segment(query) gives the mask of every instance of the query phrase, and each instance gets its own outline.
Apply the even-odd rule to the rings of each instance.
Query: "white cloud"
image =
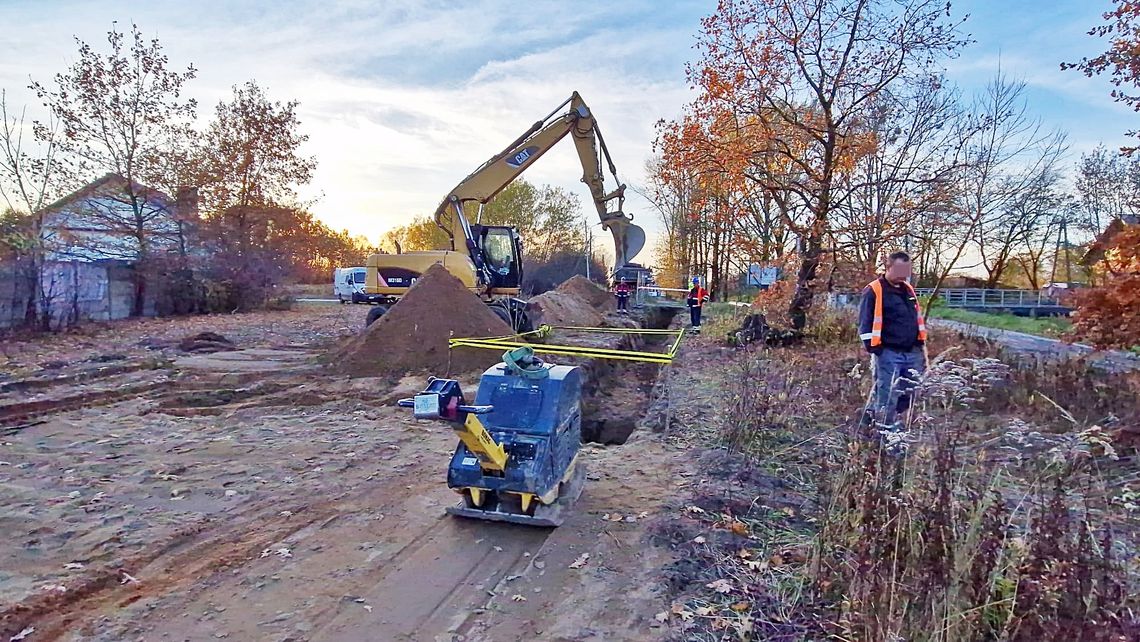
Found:
[[[300,100],[299,116],[309,140],[304,149],[319,160],[314,183],[304,191],[307,196],[323,195],[313,209],[328,224],[375,238],[414,215],[429,213],[457,182],[577,89],[594,110],[625,182],[640,182],[658,118],[675,116],[689,95],[682,71],[699,18],[712,7],[647,3],[479,2],[439,4],[408,1],[380,3],[363,2],[207,3],[153,3],[144,7],[123,3],[18,3],[5,10],[22,27],[0,36],[0,87],[9,88],[10,100],[35,101],[24,89],[29,74],[42,82],[76,58],[73,36],[101,45],[112,20],[138,23],[146,35],[159,36],[175,68],[191,63],[200,71],[189,92],[200,101],[203,121],[231,87],[253,77],[277,100]],[[524,175],[530,181],[560,185],[579,195],[589,217],[592,211],[572,144],[551,151]],[[632,193],[626,205],[652,233],[655,227],[650,206]]]

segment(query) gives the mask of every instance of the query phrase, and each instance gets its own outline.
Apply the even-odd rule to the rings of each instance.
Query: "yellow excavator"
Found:
[[[545,153],[568,135],[572,138],[583,168],[582,181],[588,185],[603,228],[612,233],[615,250],[614,271],[620,270],[641,251],[645,242],[644,230],[632,222],[632,216],[623,212],[625,185],[618,180],[616,169],[594,116],[578,93],[574,94],[500,152],[485,162],[456,186],[439,205],[434,215],[435,222],[450,238],[451,250],[422,251],[372,255],[368,258],[363,298],[379,304],[370,311],[367,321],[369,325],[385,313],[388,305],[396,302],[432,264],[439,263],[487,302],[498,316],[518,331],[531,330],[525,311],[526,302],[519,298],[523,274],[523,240],[513,226],[481,225],[482,207]],[[603,175],[602,155],[616,184],[615,190],[607,191]],[[475,223],[469,222],[468,213],[474,209]]]

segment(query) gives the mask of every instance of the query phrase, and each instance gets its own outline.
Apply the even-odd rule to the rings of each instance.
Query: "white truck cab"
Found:
[[[364,294],[366,267],[348,267],[346,268],[335,268],[334,275],[333,293],[342,304],[349,302],[354,303],[359,303],[367,300]]]

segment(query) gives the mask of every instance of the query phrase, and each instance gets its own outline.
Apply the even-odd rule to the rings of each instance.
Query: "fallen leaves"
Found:
[[[572,569],[579,569],[585,566],[589,559],[590,555],[588,553],[584,553],[568,566]]]
[[[759,571],[764,570],[768,568],[768,562],[764,560],[757,560],[747,559],[743,560],[743,564],[750,570],[755,571]]]
[[[673,606],[672,610],[672,614],[678,616],[684,623],[692,620],[694,616],[694,613],[686,609],[681,605],[678,604]]]
[[[706,588],[712,589],[718,593],[726,594],[733,591],[733,585],[728,579],[722,578],[706,584]]]

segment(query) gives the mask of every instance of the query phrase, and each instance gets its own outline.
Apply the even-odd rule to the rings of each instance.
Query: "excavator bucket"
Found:
[[[619,270],[635,258],[644,247],[646,239],[644,230],[640,226],[633,224],[627,216],[618,217],[606,220],[603,224],[613,235],[615,247],[615,258],[614,271]]]

